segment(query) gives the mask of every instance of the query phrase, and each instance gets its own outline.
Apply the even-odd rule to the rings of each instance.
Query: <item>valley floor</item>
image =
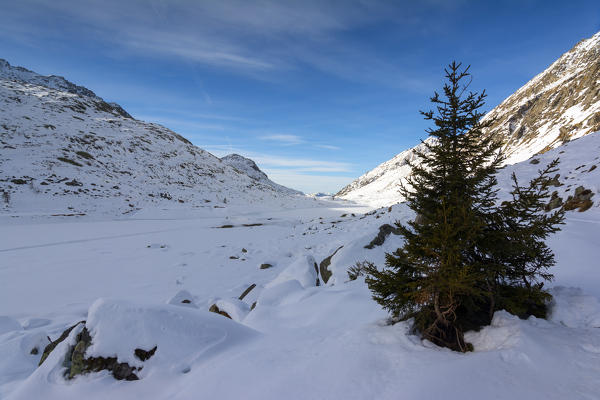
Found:
[[[597,253],[600,248],[600,212],[597,206],[585,213],[570,212],[563,230],[549,241],[558,259],[552,291],[555,299],[550,320],[521,320],[504,312],[496,313],[493,325],[467,335],[476,348],[473,353],[459,354],[432,346],[409,332],[407,323],[386,325],[387,314],[374,302],[362,278],[349,282],[345,269],[365,259],[383,266],[384,254],[400,246],[399,236],[390,235],[382,246],[365,249],[382,224],[413,217],[403,205],[374,210],[349,203],[330,201],[307,208],[268,211],[237,208],[199,212],[141,212],[126,219],[111,220],[86,217],[0,217],[0,399],[60,399],[82,397],[89,399],[128,399],[132,398],[171,399],[211,398],[218,399],[436,399],[596,399],[600,391],[600,273]],[[40,368],[36,368],[42,353],[30,354],[32,347],[43,349],[49,338],[56,339],[66,328],[85,318],[94,339],[88,353],[130,359],[134,347],[157,345],[156,356],[143,363],[139,382],[116,381],[104,371],[68,380],[62,379],[62,358],[71,337],[57,348]],[[334,274],[325,285],[313,268],[337,250],[328,269]],[[214,303],[231,315],[233,320],[207,311]],[[242,301],[237,298],[252,284],[257,284]]]

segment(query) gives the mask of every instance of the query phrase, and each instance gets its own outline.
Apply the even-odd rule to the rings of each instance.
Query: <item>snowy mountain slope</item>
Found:
[[[291,194],[302,194],[302,192],[280,185],[270,180],[266,174],[261,170],[258,167],[254,161],[252,160],[237,154],[230,154],[221,158],[221,161],[244,173],[253,179],[266,185],[270,186],[279,191]]]
[[[377,207],[381,206],[385,206],[398,203],[402,198],[400,191],[401,185],[406,183],[406,178],[410,175],[411,169],[408,163],[418,163],[419,161],[416,151],[426,151],[426,145],[420,144],[413,148],[403,151],[391,159],[381,164],[372,170],[361,176],[338,192],[336,196],[349,200],[355,201],[359,203],[370,204]],[[430,137],[424,141],[431,142]]]
[[[401,238],[392,234],[372,250],[364,247],[376,236],[381,225],[415,218],[403,203],[386,209],[369,210],[341,201],[315,208],[258,210],[256,204],[249,204],[250,213],[228,215],[229,230],[216,228],[226,221],[220,216],[199,214],[193,209],[179,219],[165,218],[161,210],[151,209],[118,221],[85,219],[65,221],[4,219],[0,225],[0,350],[0,397],[8,400],[42,398],[50,400],[67,398],[112,399],[146,398],[291,399],[438,399],[593,399],[600,390],[600,276],[597,272],[597,250],[600,245],[600,134],[594,133],[537,156],[535,164],[528,161],[505,167],[499,176],[503,197],[511,187],[508,179],[513,170],[523,183],[556,156],[561,158],[557,190],[563,198],[579,186],[592,189],[594,204],[584,215],[575,210],[566,212],[566,225],[548,241],[557,256],[554,282],[547,283],[554,297],[550,318],[521,320],[500,310],[490,326],[467,334],[476,351],[462,355],[435,347],[412,334],[407,323],[386,324],[388,316],[373,299],[362,277],[349,282],[347,268],[364,259],[383,266],[385,254],[401,245]],[[88,356],[111,356],[140,367],[138,381],[115,381],[107,370],[65,380],[63,360],[76,340],[77,331],[55,349],[41,367],[37,366],[48,336],[55,341],[65,329],[84,319],[93,339]],[[326,285],[313,266],[329,258],[332,275]],[[144,362],[135,357],[132,349],[157,347],[155,356]],[[230,312],[233,320],[207,311],[213,303]]]
[[[245,174],[243,169],[234,168],[164,127],[134,119],[116,104],[108,104],[87,89],[75,85],[59,77],[44,77],[19,67],[12,67],[3,59],[0,63],[0,189],[2,193],[2,213],[76,214],[103,213],[118,214],[129,213],[145,207],[177,207],[181,205],[210,208],[227,204],[254,202],[288,202],[291,206],[309,201],[291,190],[264,180],[258,180]]]
[[[489,135],[502,138],[505,145],[504,150],[508,158],[506,163],[511,164],[528,159],[533,155],[561,145],[571,140],[600,130],[600,31],[587,40],[583,40],[562,56],[543,72],[539,74],[487,114],[484,119],[493,121],[488,131]]]
[[[561,145],[571,140],[588,134],[600,130],[600,32],[590,38],[579,43],[542,72],[488,113],[483,119],[493,121],[487,132],[503,141],[507,165],[522,161]],[[410,148],[360,177],[338,192],[337,196],[347,199],[379,206],[394,204],[402,200],[398,193],[399,186],[410,173],[410,168],[405,165],[405,159],[414,159],[414,154]]]

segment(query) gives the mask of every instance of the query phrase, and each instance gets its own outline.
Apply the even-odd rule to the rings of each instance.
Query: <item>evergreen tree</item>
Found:
[[[430,99],[436,110],[422,112],[426,120],[432,120],[435,126],[427,131],[434,139],[433,143],[424,142],[426,150],[418,154],[422,160],[421,165],[411,165],[413,172],[407,183],[413,190],[402,189],[408,205],[419,217],[419,223],[409,221],[408,226],[398,225],[405,240],[404,247],[386,256],[387,268],[382,271],[371,268],[367,280],[376,300],[400,319],[415,317],[415,327],[423,337],[437,344],[461,351],[469,350],[464,341],[461,314],[473,313],[472,308],[477,306],[477,300],[486,296],[484,266],[476,251],[478,243],[482,240],[496,201],[495,175],[501,161],[500,144],[483,135],[480,108],[484,105],[485,93],[466,92],[470,83],[469,67],[461,70],[461,65],[454,62],[445,71],[447,81],[443,88],[443,97],[436,92]]]
[[[514,174],[511,200],[497,205],[496,174],[503,160],[500,150],[501,144],[482,132],[487,125],[481,122],[485,93],[467,92],[471,79],[468,67],[461,71],[461,64],[451,63],[445,71],[447,80],[441,96],[436,92],[431,99],[435,111],[422,112],[425,119],[433,121],[435,127],[427,131],[434,141],[425,143],[426,150],[417,154],[423,163],[412,166],[412,174],[403,192],[408,205],[419,217],[406,225],[396,224],[405,239],[403,247],[386,256],[386,268],[379,270],[373,265],[366,265],[366,281],[375,299],[397,319],[414,318],[414,329],[433,343],[463,352],[471,349],[470,344],[465,343],[463,333],[490,323],[494,311],[503,308],[520,316],[545,316],[546,303],[550,295],[543,290],[543,281],[553,278],[548,270],[554,263],[554,255],[544,241],[549,234],[556,232],[563,218],[563,211],[544,214],[544,202],[548,195],[548,175],[555,170],[558,160],[554,161],[526,186],[520,186]]]

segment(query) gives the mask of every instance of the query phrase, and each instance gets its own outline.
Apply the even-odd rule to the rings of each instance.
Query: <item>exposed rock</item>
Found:
[[[575,190],[574,196],[569,196],[566,201],[563,207],[566,211],[577,209],[581,212],[588,210],[593,204],[591,197],[595,194],[589,189],[587,189],[582,186],[578,186]]]
[[[197,305],[194,303],[192,294],[186,290],[181,290],[174,296],[170,299],[169,298],[168,304],[197,308]]]
[[[140,379],[135,373],[143,368],[131,366],[127,363],[120,363],[116,357],[85,357],[85,353],[92,343],[92,338],[86,326],[85,325],[76,338],[76,344],[70,347],[65,356],[63,363],[65,369],[64,376],[68,379],[72,379],[79,375],[105,370],[110,371],[115,379],[120,380],[127,380],[131,381]],[[56,347],[60,343],[68,337],[72,330],[86,321],[81,321],[65,330],[57,340],[50,343],[45,349],[39,364],[40,365],[46,360],[48,356]],[[147,360],[153,356],[157,350],[157,346],[149,350],[138,348],[134,349],[134,355],[143,362]],[[31,354],[36,354],[33,351],[38,349],[34,347]]]
[[[252,284],[239,296],[239,300],[243,300],[245,296],[249,294],[251,290],[253,290],[256,286],[256,284]]]
[[[562,206],[563,202],[562,198],[558,196],[558,192],[554,191],[552,194],[548,204],[546,205],[545,210],[546,211],[550,211],[554,209],[558,208]]]
[[[214,304],[210,306],[209,311],[212,312],[222,315],[230,319],[232,319],[230,315],[226,312],[219,309],[219,307],[215,304]]]
[[[331,263],[331,260],[333,257],[343,246],[340,246],[329,256],[322,261],[321,262],[319,266],[319,270],[316,272],[320,272],[320,274],[322,278],[324,283],[327,283],[330,278],[332,274],[332,273],[328,268]],[[316,263],[315,266],[316,268]]]
[[[134,349],[134,355],[143,362],[151,358],[155,353],[157,349],[157,346],[156,346],[152,348],[153,349],[147,351],[139,348]]]
[[[562,185],[559,180],[560,174],[556,174],[553,178],[548,180],[548,185],[551,186],[559,187],[562,186]]]
[[[400,235],[400,230],[388,224],[384,224],[379,227],[379,231],[377,235],[368,245],[364,246],[364,248],[369,249],[373,249],[374,247],[383,245],[387,236],[392,233],[396,235]]]
[[[126,380],[130,381],[140,379],[134,372],[141,369],[141,368],[131,366],[127,363],[119,363],[117,357],[93,357],[85,358],[85,353],[87,349],[92,343],[92,339],[86,327],[84,327],[77,337],[77,343],[70,351],[65,359],[65,365],[67,368],[65,375],[68,379],[72,379],[78,375],[86,374],[92,372],[98,372],[105,370],[112,372],[113,377],[118,380]]]
[[[42,364],[47,358],[51,352],[55,349],[55,347],[67,338],[72,330],[80,324],[86,321],[80,321],[75,324],[64,331],[57,340],[53,341],[49,338],[50,343],[45,347],[40,360],[38,366]]]

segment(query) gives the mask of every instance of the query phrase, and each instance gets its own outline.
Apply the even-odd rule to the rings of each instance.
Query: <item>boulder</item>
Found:
[[[364,246],[364,248],[369,249],[373,249],[374,247],[383,245],[387,236],[392,233],[396,235],[400,235],[400,230],[388,224],[384,224],[379,227],[379,231],[377,235],[368,245]]]
[[[545,211],[550,211],[557,208],[561,207],[563,205],[563,201],[561,197],[559,197],[557,192],[555,190],[552,194],[548,204],[545,207]]]
[[[593,205],[593,201],[591,199],[594,194],[590,189],[587,189],[582,186],[578,186],[575,190],[574,196],[569,196],[562,208],[566,211],[577,209],[581,212],[588,210]]]
[[[219,309],[219,308],[216,304],[212,304],[209,309],[210,312],[216,313],[224,316],[230,319],[232,319],[230,315],[226,312],[224,311]]]
[[[68,379],[72,379],[79,375],[105,370],[110,371],[115,379],[120,380],[126,380],[130,381],[140,379],[135,373],[143,368],[141,367],[131,366],[127,363],[118,361],[117,357],[86,357],[86,351],[92,344],[92,338],[86,326],[85,321],[81,321],[65,330],[57,340],[50,343],[45,349],[39,364],[40,365],[45,361],[50,353],[55,349],[57,345],[63,341],[70,335],[71,331],[81,324],[85,324],[83,327],[76,337],[75,345],[70,347],[65,356],[63,363],[65,368],[64,376]],[[149,350],[139,348],[135,348],[134,355],[143,362],[151,358],[157,350],[157,346]]]

